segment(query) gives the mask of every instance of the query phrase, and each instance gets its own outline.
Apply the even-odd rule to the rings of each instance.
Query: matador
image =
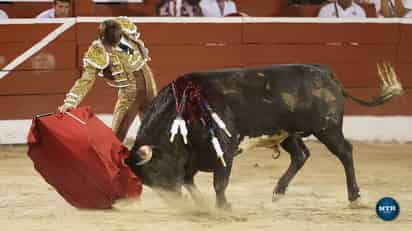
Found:
[[[148,51],[140,37],[140,32],[135,24],[125,17],[117,17],[119,18],[107,20],[101,23],[98,30],[98,39],[92,42],[86,53],[84,54],[83,65],[84,70],[81,76],[76,82],[64,99],[64,104],[58,108],[62,112],[78,106],[82,100],[91,89],[96,79],[96,75],[102,77],[108,85],[118,89],[117,100],[113,113],[112,128],[118,138],[122,141],[125,137],[130,126],[137,115],[142,119],[143,114],[148,104],[155,96],[157,92],[156,84],[151,69],[147,63],[150,59]]]

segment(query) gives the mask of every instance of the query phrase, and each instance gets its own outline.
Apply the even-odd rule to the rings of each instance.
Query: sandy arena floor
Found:
[[[0,146],[0,230],[9,231],[62,231],[85,230],[90,231],[99,230],[106,231],[147,230],[166,231],[179,230],[212,230],[217,231],[276,230],[280,231],[291,230],[363,230],[389,230],[393,231],[404,230],[412,231],[412,144],[374,144],[354,143],[355,166],[363,200],[370,208],[366,209],[354,210],[348,208],[344,172],[339,162],[319,143],[309,142],[312,155],[300,173],[292,183],[285,197],[276,203],[271,202],[272,189],[276,181],[286,169],[289,162],[289,156],[283,152],[280,159],[274,161],[266,149],[255,149],[243,154],[236,159],[231,182],[227,194],[233,206],[233,212],[223,212],[213,209],[209,212],[197,208],[190,203],[180,208],[171,208],[152,191],[146,188],[140,201],[129,203],[122,202],[116,205],[116,209],[108,211],[87,211],[75,209],[66,203],[34,170],[31,161],[26,155],[26,147]],[[401,207],[400,217],[392,222],[382,222],[375,214],[375,203],[383,196],[391,196],[397,199]],[[200,174],[197,178],[198,185],[213,206],[214,198],[210,174]]]

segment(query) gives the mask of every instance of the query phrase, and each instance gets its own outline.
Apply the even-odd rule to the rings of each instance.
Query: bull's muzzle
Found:
[[[151,147],[147,145],[143,145],[138,149],[137,154],[140,158],[141,160],[135,164],[138,166],[141,166],[145,164],[151,160],[152,159],[152,155],[153,151]]]

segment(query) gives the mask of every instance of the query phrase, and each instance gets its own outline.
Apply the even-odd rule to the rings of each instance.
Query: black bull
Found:
[[[270,146],[275,147],[278,143],[290,154],[291,160],[289,167],[279,180],[274,190],[273,197],[284,194],[290,182],[311,154],[301,138],[313,134],[342,162],[346,174],[348,198],[350,202],[357,202],[360,195],[354,169],[351,143],[345,139],[342,130],[345,97],[364,106],[377,106],[402,93],[402,88],[392,67],[388,65],[377,66],[383,84],[381,94],[369,101],[358,99],[348,94],[335,78],[333,73],[328,67],[321,65],[274,65],[265,68],[243,69],[229,69],[188,74],[178,78],[174,85],[170,84],[161,90],[150,106],[144,117],[130,156],[127,162],[136,174],[142,178],[144,184],[156,189],[160,189],[180,194],[182,186],[186,187],[196,201],[202,201],[194,183],[194,176],[199,171],[213,172],[213,184],[216,192],[217,206],[225,208],[231,205],[226,200],[225,191],[229,181],[233,159],[241,150],[238,146],[245,137],[259,137],[263,135],[269,136],[265,143],[272,141]],[[217,136],[224,152],[226,167],[220,162],[210,141],[210,136],[202,122],[197,118],[188,123],[188,144],[184,144],[181,137],[177,136],[173,143],[169,142],[171,125],[176,116],[176,92],[172,87],[187,83],[196,86],[203,97],[226,124],[228,129],[234,135],[230,137],[221,130],[216,129]],[[148,156],[152,158],[146,164],[136,164]],[[278,137],[277,141],[269,137]]]

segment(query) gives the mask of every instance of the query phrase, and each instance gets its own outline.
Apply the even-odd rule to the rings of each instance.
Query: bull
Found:
[[[379,95],[369,100],[359,99],[349,94],[337,80],[333,71],[324,65],[313,65],[297,64],[295,65],[274,65],[260,68],[226,69],[186,74],[162,89],[151,104],[143,119],[129,158],[127,162],[131,168],[142,180],[144,184],[150,187],[180,194],[183,186],[189,191],[195,201],[202,201],[194,181],[194,177],[198,171],[213,172],[213,184],[216,195],[216,206],[220,208],[231,208],[226,198],[225,191],[228,185],[234,157],[243,150],[238,146],[247,137],[265,137],[258,140],[260,144],[275,149],[279,144],[290,156],[290,165],[274,187],[273,199],[284,194],[290,182],[303,166],[311,154],[302,138],[313,134],[329,151],[339,159],[344,168],[347,184],[347,192],[350,205],[356,205],[361,197],[355,174],[351,143],[344,136],[342,129],[345,98],[364,106],[376,106],[381,105],[402,93],[402,87],[392,66],[386,64],[378,65],[378,73],[382,80],[382,87]],[[175,120],[180,117],[187,123],[187,140],[177,137],[171,142],[169,131]],[[220,161],[218,157],[214,138],[218,139],[223,157]],[[224,130],[212,117],[213,112],[221,118],[220,125],[224,122]]]

